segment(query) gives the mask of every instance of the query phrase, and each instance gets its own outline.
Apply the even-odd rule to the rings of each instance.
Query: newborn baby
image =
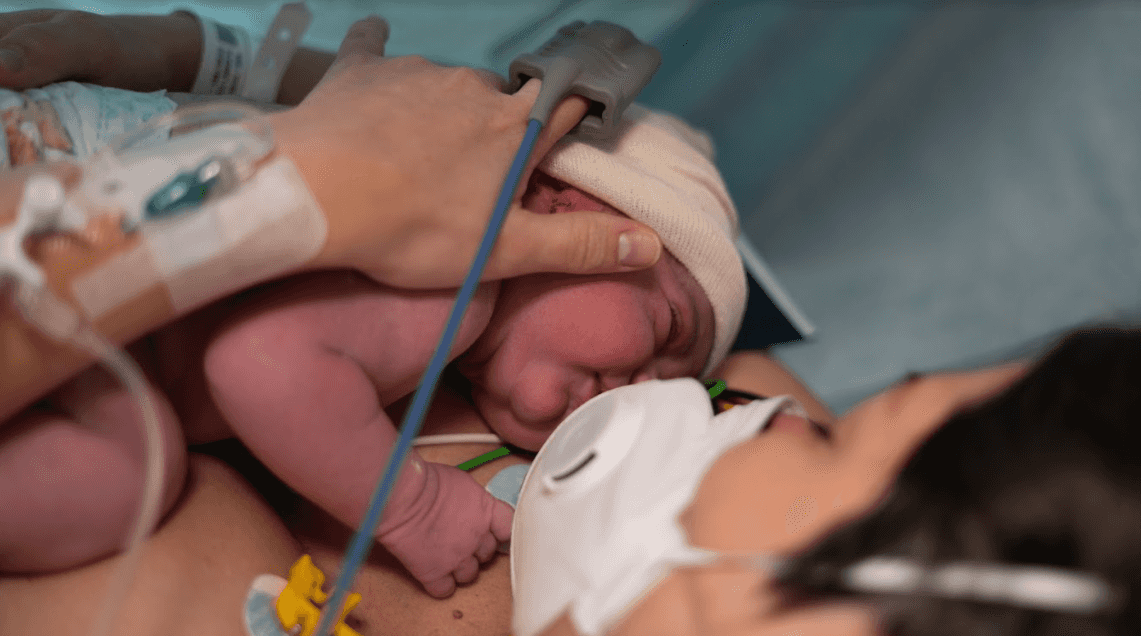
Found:
[[[739,327],[746,299],[744,271],[732,241],[737,231],[736,213],[711,160],[709,140],[672,117],[631,106],[615,141],[600,144],[564,139],[530,180],[523,202],[531,211],[568,214],[587,209],[629,215],[657,229],[666,249],[658,264],[643,272],[589,276],[542,274],[480,285],[464,317],[449,358],[471,382],[474,407],[505,442],[536,451],[564,417],[599,392],[647,379],[706,375],[725,357]],[[352,528],[358,525],[398,435],[391,407],[417,388],[443,330],[456,291],[424,292],[390,289],[351,272],[324,272],[293,277],[216,304],[155,334],[133,351],[169,400],[167,425],[197,443],[235,435],[283,481]],[[474,580],[480,566],[510,534],[512,511],[457,468],[423,461],[414,451],[397,479],[376,537],[433,596],[448,596],[456,583]],[[104,510],[90,502],[125,500],[121,493],[137,493],[138,473],[127,470],[103,480],[23,481],[21,496],[0,482],[0,509],[11,511],[0,525],[0,570],[63,567],[104,554],[118,546],[135,510],[120,503]],[[138,421],[122,389],[89,373],[59,394],[69,419],[51,423],[77,438],[55,449],[79,457],[91,455],[82,445],[109,444],[108,437],[81,437],[75,429],[114,419],[117,443],[138,447]],[[86,500],[85,544],[67,559],[33,555],[76,511],[61,505],[53,510],[17,506],[31,495],[50,501],[65,489],[70,500]],[[180,482],[185,448],[172,448],[171,500]],[[36,447],[0,441],[0,464]]]

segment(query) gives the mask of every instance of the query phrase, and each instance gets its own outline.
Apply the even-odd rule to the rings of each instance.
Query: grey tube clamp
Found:
[[[556,105],[569,95],[574,94],[587,98],[592,104],[582,122],[572,131],[590,139],[600,140],[612,137],[625,110],[648,83],[661,64],[661,54],[656,48],[640,41],[628,29],[609,22],[596,21],[589,24],[577,21],[559,29],[556,35],[536,52],[519,56],[509,66],[509,92],[514,93],[530,78],[542,79],[543,87],[530,115],[544,124]]]

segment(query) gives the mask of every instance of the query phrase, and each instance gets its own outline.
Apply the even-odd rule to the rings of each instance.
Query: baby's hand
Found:
[[[424,488],[409,509],[401,512],[408,518],[399,525],[379,535],[378,539],[435,598],[446,598],[452,594],[457,583],[469,583],[477,577],[481,563],[490,560],[496,552],[498,545],[510,538],[513,511],[508,505],[492,497],[467,473],[451,466],[422,461],[427,479]]]

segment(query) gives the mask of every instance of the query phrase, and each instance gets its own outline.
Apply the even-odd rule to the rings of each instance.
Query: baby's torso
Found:
[[[203,356],[207,347],[222,331],[251,321],[277,330],[285,324],[290,333],[352,360],[366,373],[376,388],[381,405],[388,407],[413,391],[420,381],[441,336],[455,300],[455,290],[424,292],[392,289],[380,285],[355,272],[339,271],[298,275],[230,297],[187,316],[151,335],[141,346],[149,355],[155,378],[179,414],[189,443],[194,444],[230,437],[230,431],[213,405],[204,373]],[[480,285],[462,319],[449,360],[468,349],[484,330],[492,314],[499,287],[497,283]],[[223,382],[227,378],[211,378]]]

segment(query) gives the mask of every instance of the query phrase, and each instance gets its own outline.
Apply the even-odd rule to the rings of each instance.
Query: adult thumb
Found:
[[[625,272],[648,268],[659,260],[662,248],[660,239],[652,229],[629,218],[598,212],[580,211],[552,214],[538,214],[516,206],[508,215],[488,266],[485,280],[505,278],[541,272],[592,274]]]

